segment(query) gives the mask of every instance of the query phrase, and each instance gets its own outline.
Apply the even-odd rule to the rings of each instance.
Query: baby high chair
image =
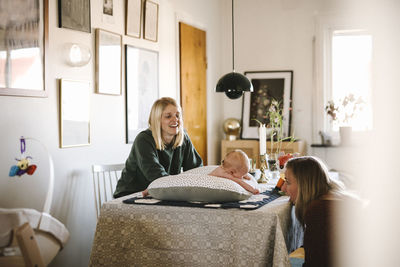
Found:
[[[53,161],[51,156],[44,145],[39,140],[32,138],[25,138],[21,137],[21,153],[27,164],[29,156],[24,158],[25,150],[25,141],[30,140],[38,142],[44,149],[48,155],[49,167],[49,184],[42,212],[28,208],[20,208],[12,209],[0,208],[0,266],[45,266],[49,264],[57,254],[65,245],[69,237],[69,232],[63,224],[49,214],[51,205],[54,186],[54,172]],[[27,167],[20,164],[22,159],[17,166],[13,166],[10,171],[10,176],[19,175],[26,173]],[[34,166],[29,173],[32,175],[37,166]]]

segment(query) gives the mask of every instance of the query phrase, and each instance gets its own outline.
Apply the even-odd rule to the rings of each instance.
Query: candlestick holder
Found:
[[[268,167],[267,154],[262,154],[264,155],[260,155],[260,169],[261,173],[260,178],[256,181],[259,183],[267,183],[268,181],[267,175],[266,174],[266,170],[268,170]]]

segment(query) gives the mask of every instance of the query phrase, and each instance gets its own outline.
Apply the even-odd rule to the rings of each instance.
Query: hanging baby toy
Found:
[[[30,165],[28,160],[33,158],[29,156],[25,156],[25,152],[26,148],[24,136],[20,138],[20,143],[21,159],[16,158],[17,162],[17,165],[13,165],[10,170],[9,175],[11,177],[16,176],[14,175],[21,176],[26,173],[30,175],[32,175],[35,171],[37,167],[35,164]]]

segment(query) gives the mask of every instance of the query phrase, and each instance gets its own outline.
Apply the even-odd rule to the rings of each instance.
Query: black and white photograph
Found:
[[[66,28],[74,30],[86,32],[90,33],[91,31],[90,0],[59,0],[58,4],[59,12],[59,28]]]
[[[103,14],[111,16],[113,16],[113,0],[103,0]]]

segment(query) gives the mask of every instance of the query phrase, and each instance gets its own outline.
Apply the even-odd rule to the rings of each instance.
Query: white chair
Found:
[[[42,151],[47,155],[49,167],[48,174],[48,185],[46,197],[43,207],[40,211],[27,207],[30,203],[25,203],[23,208],[15,208],[13,205],[0,208],[0,266],[47,266],[66,244],[69,238],[69,232],[65,226],[55,218],[50,215],[50,208],[52,201],[54,186],[54,175],[53,160],[45,145],[37,139],[30,137],[21,138],[21,147],[25,148],[25,142],[28,144],[32,142],[38,144]],[[34,173],[31,178],[25,180],[25,177],[18,178],[11,181],[9,190],[20,185],[18,181],[29,183],[29,179],[33,180],[40,179],[43,177]],[[35,159],[38,151],[34,148],[32,151]],[[4,191],[0,193],[5,193],[7,189],[1,188]],[[24,191],[19,193],[23,195]],[[24,193],[29,195],[29,192]]]
[[[113,193],[116,187],[118,181],[121,175],[121,172],[125,166],[125,164],[117,164],[99,165],[97,164],[92,166],[93,179],[94,193],[94,199],[96,211],[97,219],[100,213],[100,209],[103,203],[113,199]]]

